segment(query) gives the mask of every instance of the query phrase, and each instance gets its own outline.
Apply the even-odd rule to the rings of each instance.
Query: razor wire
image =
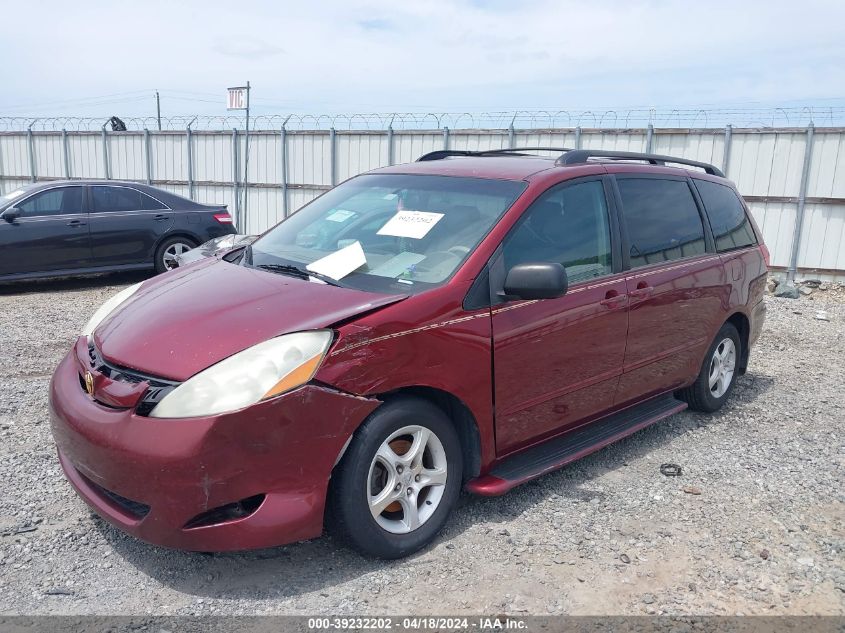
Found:
[[[382,130],[503,129],[627,129],[644,128],[650,125],[656,128],[719,128],[729,124],[738,127],[768,128],[805,126],[812,121],[817,127],[827,126],[836,127],[845,125],[845,106],[802,106],[766,108],[689,108],[659,109],[655,108],[587,110],[529,110],[474,112],[410,112],[331,114],[258,114],[250,118],[250,126],[253,131],[303,130],[326,130],[330,129],[354,131]],[[184,131],[192,121],[192,130],[221,131],[244,130],[245,116],[240,115],[190,115],[131,117],[120,117],[128,131],[158,130],[160,126],[163,131]],[[109,117],[39,116],[0,117],[0,131],[73,132],[99,132],[104,129],[110,132]]]

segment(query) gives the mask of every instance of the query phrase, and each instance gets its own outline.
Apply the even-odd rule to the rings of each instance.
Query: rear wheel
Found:
[[[188,238],[177,236],[164,240],[156,250],[155,259],[155,268],[157,273],[162,273],[174,269],[178,267],[178,256],[196,247],[196,243]]]
[[[382,405],[358,430],[352,443],[334,473],[331,486],[329,530],[363,553],[382,558],[397,558],[409,555],[430,543],[443,527],[458,498],[462,479],[462,455],[458,437],[448,417],[432,403],[416,398],[402,398]]]
[[[738,372],[741,353],[741,343],[738,331],[731,323],[725,323],[717,334],[706,355],[698,376],[692,385],[680,391],[678,395],[689,404],[691,409],[707,412],[713,412],[719,409],[728,398],[734,387],[736,377]]]

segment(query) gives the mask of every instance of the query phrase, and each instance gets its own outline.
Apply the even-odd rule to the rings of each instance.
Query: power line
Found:
[[[48,101],[33,103],[2,106],[5,109],[17,109],[29,107],[38,107],[58,105],[83,105],[87,102],[94,101],[96,102],[113,97],[119,97],[127,95],[134,95],[149,94],[154,91],[142,90],[136,90],[127,92],[110,94],[53,101]]]

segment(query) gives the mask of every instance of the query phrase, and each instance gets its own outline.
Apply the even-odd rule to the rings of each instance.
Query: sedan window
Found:
[[[111,212],[166,209],[164,205],[151,197],[131,187],[105,186],[92,186],[93,212]]]
[[[82,213],[82,188],[78,186],[53,188],[34,195],[17,205],[25,216],[31,217]]]

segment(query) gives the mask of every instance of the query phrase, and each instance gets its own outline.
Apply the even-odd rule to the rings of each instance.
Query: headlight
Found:
[[[263,342],[236,354],[195,375],[168,394],[150,412],[150,417],[167,418],[179,418],[212,415],[237,410],[266,399],[274,397],[307,383],[317,371],[332,341],[332,332],[328,330],[318,330],[285,335]]]
[[[90,319],[81,332],[81,336],[91,336],[96,327],[112,312],[138,290],[143,282],[139,282],[120,291],[103,303]]]

